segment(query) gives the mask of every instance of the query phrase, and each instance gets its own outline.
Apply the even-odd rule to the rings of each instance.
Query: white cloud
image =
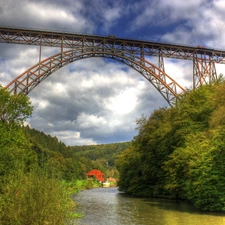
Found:
[[[201,10],[200,7],[203,3],[207,3],[207,0],[191,0],[187,1],[173,0],[174,1],[168,0],[156,0],[152,1],[146,0],[141,0],[143,1],[139,1],[134,5],[133,10],[139,12],[135,19],[132,22],[132,29],[137,30],[144,27],[148,25],[154,26],[158,26],[165,27],[174,23],[177,23],[178,21],[187,20],[194,18],[196,19],[198,16],[199,10]]]
[[[36,108],[41,110],[48,107],[49,106],[49,102],[46,100],[41,100],[43,101],[39,101],[37,106],[38,107]]]
[[[94,24],[82,15],[82,11],[85,9],[85,5],[80,1],[75,1],[72,3],[67,0],[63,1],[63,4],[52,1],[35,1],[23,0],[19,1],[9,0],[6,2],[2,0],[0,1],[1,7],[1,11],[0,16],[1,24],[3,25],[25,27],[55,30],[59,29],[63,31],[84,32],[90,32],[93,30]]]
[[[65,143],[66,143],[71,146],[76,145],[93,145],[97,143],[91,139],[87,138],[81,138],[80,136],[80,132],[72,131],[61,131],[57,132],[53,132],[49,134],[54,137],[54,136],[59,137],[59,140]]]
[[[218,0],[210,1],[204,0],[200,1],[201,0],[194,2],[193,0],[188,7],[184,4],[181,10],[176,3],[170,7],[175,7],[172,15],[176,15],[178,21],[185,20],[173,29],[164,33],[161,37],[162,41],[167,41],[173,43],[181,43],[189,45],[199,45],[208,47],[213,48],[225,48],[224,40],[225,36],[225,12],[224,7],[221,7],[222,1]],[[168,19],[170,22],[171,20],[169,17]],[[189,0],[187,3],[189,4]]]
[[[76,121],[75,121],[79,128],[84,129],[89,128],[87,129],[91,129],[97,127],[105,126],[107,124],[107,120],[106,122],[105,118],[94,115],[87,114],[84,112],[82,112],[82,113],[78,115]]]
[[[134,9],[139,12],[131,23],[131,30],[138,31],[150,27],[151,36],[146,38],[151,40],[160,39],[163,41],[172,43],[192,45],[201,45],[213,48],[225,48],[224,37],[225,39],[225,9],[223,0],[192,0],[188,1],[172,0],[174,1],[166,0],[152,1],[142,0],[135,4]],[[159,35],[155,34],[159,31]]]
[[[31,2],[26,6],[27,10],[27,13],[32,12],[32,13],[34,17],[38,17],[41,20],[46,21],[58,21],[62,20],[67,21],[77,22],[76,20],[71,13],[63,9],[64,8],[55,7],[51,4],[38,2]]]
[[[88,59],[90,60],[78,61],[69,66],[63,68],[51,76],[39,85],[36,89],[32,91],[30,95],[35,108],[32,121],[31,122],[32,126],[39,129],[45,127],[44,129],[51,134],[57,129],[59,140],[65,140],[60,132],[66,130],[80,133],[80,138],[72,139],[80,143],[78,139],[89,142],[96,142],[93,138],[98,139],[102,137],[109,138],[119,132],[118,129],[122,132],[134,132],[135,127],[136,113],[137,100],[138,96],[144,89],[143,81],[140,81],[140,76],[137,72],[120,63],[114,62],[106,62],[102,59]],[[127,137],[124,139],[122,134],[120,139],[126,141]],[[49,127],[49,123],[55,125]],[[41,114],[41,118],[37,117]],[[72,69],[73,72],[68,72]]]
[[[130,88],[123,91],[116,96],[113,96],[113,97],[109,99],[109,103],[105,106],[108,108],[113,112],[120,115],[124,115],[129,113],[135,108],[137,99],[136,89],[134,88]]]
[[[54,127],[54,124],[50,123],[47,123],[48,126],[53,127]]]
[[[105,10],[103,15],[107,22],[112,22],[121,17],[121,10],[123,10],[119,7],[117,8],[109,8],[106,10]]]
[[[104,32],[109,32],[109,30],[117,25],[119,25],[118,22],[124,15],[125,11],[125,8],[127,4],[126,2],[120,0],[114,1],[107,1],[98,0],[94,1],[88,1],[88,3],[89,3],[87,7],[89,10],[90,15],[91,13],[91,19],[94,19],[97,24],[98,22],[98,26],[97,29]]]
[[[170,75],[176,82],[184,88],[188,88],[188,89],[192,88],[193,84],[192,80],[193,72],[193,62],[188,60],[179,60],[169,59],[165,59],[165,69],[166,73]]]
[[[52,85],[52,93],[55,97],[59,96],[58,97],[62,98],[66,98],[70,97],[68,95],[67,89],[68,85],[66,84],[64,84],[57,82],[56,83]]]

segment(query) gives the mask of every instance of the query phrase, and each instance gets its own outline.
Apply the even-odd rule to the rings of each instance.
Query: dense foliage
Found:
[[[47,166],[44,168],[39,167],[38,162],[38,155],[32,150],[30,141],[29,141],[21,128],[24,120],[31,115],[32,109],[29,100],[26,96],[21,94],[17,95],[10,95],[4,88],[0,87],[0,171],[0,223],[4,225],[15,224],[21,225],[40,224],[46,224],[51,222],[51,224],[66,224],[71,218],[71,213],[75,206],[71,200],[66,189],[62,186],[60,181],[50,174]]]
[[[175,107],[156,109],[149,118],[141,118],[137,122],[139,134],[133,140],[131,146],[125,151],[121,155],[117,161],[117,166],[120,174],[119,185],[120,190],[125,191],[133,195],[158,197],[160,196],[183,199],[189,201],[197,207],[204,210],[217,211],[225,211],[225,194],[224,190],[225,180],[224,176],[225,170],[225,106],[225,82],[221,81],[215,84],[202,86],[196,90],[187,92]]]
[[[38,158],[38,162],[40,166],[48,164],[48,169],[52,171],[56,175],[62,179],[67,181],[78,180],[86,179],[86,173],[93,169],[99,169],[105,174],[105,178],[111,177],[118,178],[118,172],[115,165],[115,161],[117,158],[130,144],[129,142],[96,145],[78,146],[67,146],[56,138],[34,129],[31,129],[28,125],[22,128],[26,136],[30,140],[32,150],[37,154]]]
[[[13,224],[22,225],[26,225],[35,224],[39,225],[48,224],[58,225],[63,224],[71,224],[74,217],[75,204],[71,199],[71,194],[76,192],[83,188],[90,188],[98,183],[85,181],[87,172],[95,168],[102,169],[107,176],[117,175],[114,163],[116,156],[125,149],[129,145],[127,143],[93,146],[80,146],[68,147],[57,139],[27,126],[23,127],[23,123],[32,113],[32,107],[28,97],[22,94],[16,95],[10,95],[4,88],[0,87],[0,224],[5,225]]]
[[[87,160],[90,160],[92,167],[92,168],[96,168],[101,170],[105,175],[105,178],[112,177],[116,179],[118,179],[119,174],[116,167],[115,162],[119,155],[126,149],[127,149],[130,144],[130,142],[120,142],[122,143],[118,143],[104,144],[98,145],[78,146],[74,146],[70,147],[76,157],[81,158],[81,157]],[[86,166],[88,165],[87,163]]]

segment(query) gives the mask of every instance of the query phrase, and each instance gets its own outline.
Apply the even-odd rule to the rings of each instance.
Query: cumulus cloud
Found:
[[[92,32],[94,26],[92,21],[82,15],[82,10],[85,10],[85,5],[80,1],[74,1],[73,4],[70,1],[66,0],[62,2],[56,2],[52,0],[48,1],[35,1],[23,0],[19,1],[9,0],[7,2],[3,2],[2,0],[0,17],[1,25],[14,26],[43,29],[55,30],[59,29],[63,31],[86,32]]]
[[[89,129],[97,127],[106,125],[107,123],[107,122],[104,117],[100,116],[97,116],[92,114],[88,114],[84,112],[80,113],[77,117],[77,118],[75,122],[79,125],[77,126],[82,129],[86,129],[89,128]]]
[[[130,22],[130,31],[139,31],[149,26],[152,31],[156,30],[156,33],[152,32],[152,35],[146,39],[153,40],[160,40],[166,42],[191,45],[201,45],[209,47],[217,47],[224,46],[224,42],[221,41],[224,39],[225,16],[224,12],[225,12],[223,0],[216,0],[212,1],[206,0],[196,0],[184,1],[174,0],[171,4],[171,0],[159,0],[155,1],[142,0],[134,4],[132,13],[138,12],[136,17]]]
[[[208,0],[192,0],[184,2],[185,1],[173,0],[172,2],[169,0],[152,0],[154,1],[146,0],[142,0],[135,3],[133,9],[134,12],[130,12],[132,13],[139,12],[135,19],[132,22],[132,29],[140,29],[146,25],[157,26],[161,26],[165,27],[174,23],[182,22],[187,21],[191,19],[196,19],[201,6],[205,3],[206,4]]]
[[[94,20],[98,25],[99,26],[95,26],[96,31],[102,33],[102,32],[106,33],[110,32],[110,29],[117,25],[120,25],[119,20],[123,17],[126,10],[126,6],[127,4],[126,2],[122,0],[110,1],[99,0],[93,1],[85,0],[85,15],[91,19],[89,20]]]
[[[126,66],[116,62],[107,62],[103,59],[88,59],[90,60],[79,61],[74,63],[69,67],[64,68],[56,73],[52,75],[39,85],[30,95],[32,101],[35,107],[33,118],[30,122],[32,127],[43,128],[51,134],[55,134],[56,129],[59,133],[63,130],[69,130],[73,133],[79,132],[79,139],[91,140],[96,143],[104,143],[106,138],[111,139],[111,137],[117,133],[123,133],[128,132],[133,135],[135,130],[137,115],[139,108],[143,104],[139,98],[143,92],[151,84],[140,80],[139,74]],[[120,141],[127,141],[127,137],[123,138],[121,134]],[[146,113],[148,106],[147,106],[141,111]],[[78,68],[77,72],[74,68]]]

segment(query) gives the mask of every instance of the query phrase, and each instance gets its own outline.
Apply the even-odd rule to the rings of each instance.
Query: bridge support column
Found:
[[[165,72],[164,61],[163,56],[163,52],[161,51],[159,51],[158,65],[159,68],[164,72]]]
[[[144,46],[141,47],[140,56],[140,63],[143,65],[145,65],[145,53]]]
[[[40,77],[40,70],[42,58],[42,36],[41,34],[40,41],[39,54],[39,67],[38,72]]]
[[[201,58],[196,57],[198,56],[194,56],[193,63],[193,89],[194,89],[202,85],[211,83],[213,81],[217,80],[217,76],[215,64],[214,60],[211,58],[207,58],[207,59],[203,57]]]
[[[160,49],[159,53],[158,62],[158,66],[160,70],[159,69],[159,74],[160,78],[164,80],[165,82],[165,74],[164,76],[165,72],[165,68],[164,63],[163,53]]]

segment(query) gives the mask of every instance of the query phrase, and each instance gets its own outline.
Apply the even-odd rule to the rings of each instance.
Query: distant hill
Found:
[[[121,153],[129,147],[130,142],[117,143],[96,145],[74,146],[67,146],[62,142],[57,139],[57,137],[53,137],[35,129],[31,129],[29,126],[23,127],[23,129],[27,137],[32,144],[32,148],[38,155],[40,165],[45,163],[52,164],[53,169],[58,171],[62,174],[62,178],[67,180],[78,179],[85,179],[87,172],[95,168],[100,170],[106,174],[106,176],[118,178],[118,172],[115,166],[115,161]]]
[[[123,142],[119,143],[103,144],[98,145],[94,145],[78,146],[74,146],[70,147],[73,152],[77,155],[85,157],[90,159],[94,161],[99,160],[100,160],[104,161],[109,164],[107,165],[113,167],[115,164],[115,159],[125,150],[130,146],[130,142]]]

